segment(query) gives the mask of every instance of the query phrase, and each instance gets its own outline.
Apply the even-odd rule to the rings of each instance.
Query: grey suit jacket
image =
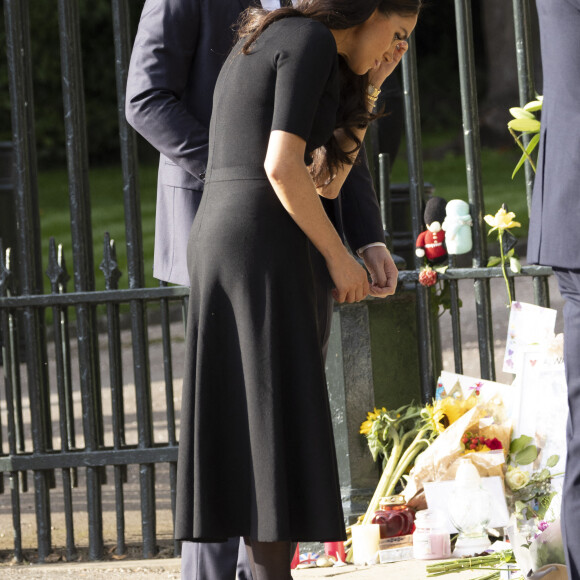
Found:
[[[208,153],[208,135],[214,87],[221,68],[233,44],[232,26],[243,10],[249,6],[251,0],[147,0],[144,6],[132,54],[127,83],[126,114],[129,123],[161,153],[158,182],[155,239],[154,276],[162,280],[182,284],[189,284],[186,260],[186,251],[189,232],[200,199]],[[339,231],[345,234],[351,248],[356,249],[373,242],[385,241],[378,204],[366,166],[362,164],[353,168],[341,195],[342,200],[334,203],[329,213]]]
[[[580,28],[580,0],[536,0],[540,23],[544,102],[541,118],[541,139],[533,194],[528,241],[528,262],[570,269],[580,269]]]

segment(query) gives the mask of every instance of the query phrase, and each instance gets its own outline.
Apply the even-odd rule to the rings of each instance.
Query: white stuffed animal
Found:
[[[448,254],[458,255],[468,253],[472,248],[472,236],[471,232],[472,220],[469,210],[469,204],[462,200],[456,199],[448,202],[446,206],[446,216],[442,225],[442,229],[446,232],[445,238]]]

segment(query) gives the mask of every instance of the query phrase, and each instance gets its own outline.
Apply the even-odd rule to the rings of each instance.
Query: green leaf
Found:
[[[535,100],[526,104],[523,108],[524,111],[532,113],[537,111],[542,110],[543,102],[543,100]]]
[[[382,441],[386,441],[388,436],[389,430],[389,426],[387,425],[384,429],[381,435],[381,437]]]
[[[524,152],[520,158],[512,174],[512,178],[513,180],[515,176],[519,170],[523,165],[525,162],[527,158],[526,154]]]
[[[493,267],[500,264],[501,262],[501,257],[495,256],[490,256],[487,263],[487,267]]]
[[[543,468],[539,474],[538,479],[541,481],[543,481],[550,478],[552,476],[551,475],[550,471],[546,468]]]
[[[511,441],[509,452],[512,453],[516,453],[523,449],[531,443],[532,437],[526,435],[522,435],[519,437]]]
[[[556,466],[559,461],[560,458],[559,455],[553,455],[549,457],[547,461],[547,467],[551,468]]]
[[[513,179],[526,160],[530,159],[530,155],[533,151],[537,145],[540,139],[540,134],[536,133],[532,138],[524,150],[518,140],[517,142],[520,147],[524,151],[517,164],[512,174],[512,179]],[[531,161],[532,167],[535,172],[535,167]]]
[[[381,446],[379,445],[377,441],[373,441],[369,440],[369,446],[373,459],[374,462],[376,462],[379,454],[381,450]]]
[[[539,508],[538,513],[537,511],[537,516],[540,520],[544,519],[547,512],[550,506],[552,500],[557,494],[557,492],[552,492],[538,498]]]
[[[448,265],[441,265],[439,266],[432,267],[434,268],[432,269],[441,274],[444,274],[449,267]]]
[[[519,107],[513,107],[509,109],[510,114],[516,119],[535,119],[534,115],[523,108]]]
[[[508,122],[508,127],[516,131],[534,133],[540,132],[541,125],[540,121],[533,118],[532,119],[526,118],[517,118]]]
[[[515,506],[518,511],[520,511],[526,507],[526,504],[523,502],[518,500],[515,502]]]
[[[522,267],[519,258],[515,257],[511,257],[510,260],[510,270],[514,273],[519,274],[521,271]]]
[[[515,461],[520,465],[527,465],[533,463],[537,458],[539,452],[535,445],[529,445],[517,453],[516,452]]]
[[[540,135],[541,134],[537,133],[532,138],[528,144],[527,148],[526,146],[526,152],[529,154],[527,155],[531,154],[539,142],[540,140]]]

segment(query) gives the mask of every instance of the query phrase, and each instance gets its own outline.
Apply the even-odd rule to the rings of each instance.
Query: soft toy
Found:
[[[448,254],[455,255],[468,253],[472,248],[472,235],[471,233],[472,219],[470,215],[469,206],[465,201],[457,199],[448,202],[446,206],[446,217],[442,224],[442,228],[446,234],[445,240]]]
[[[424,214],[424,219],[427,229],[419,235],[416,241],[416,255],[419,257],[425,257],[430,264],[439,264],[445,261],[447,254],[444,243],[445,239],[445,233],[442,229],[441,225],[445,218],[445,209],[447,202],[443,198],[437,197],[431,197],[426,204]]]

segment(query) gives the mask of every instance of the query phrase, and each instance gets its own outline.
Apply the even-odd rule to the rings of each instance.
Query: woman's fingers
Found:
[[[370,292],[370,287],[365,275],[364,280],[361,280],[342,287],[341,288],[337,287],[332,290],[332,295],[335,300],[340,303],[352,303],[359,302],[368,296]]]
[[[333,292],[333,296],[336,301],[340,303],[345,302],[350,303],[357,302],[365,298],[369,292],[369,285],[366,272],[355,259],[346,252],[344,254],[333,260],[327,262],[330,274],[335,286]]]

